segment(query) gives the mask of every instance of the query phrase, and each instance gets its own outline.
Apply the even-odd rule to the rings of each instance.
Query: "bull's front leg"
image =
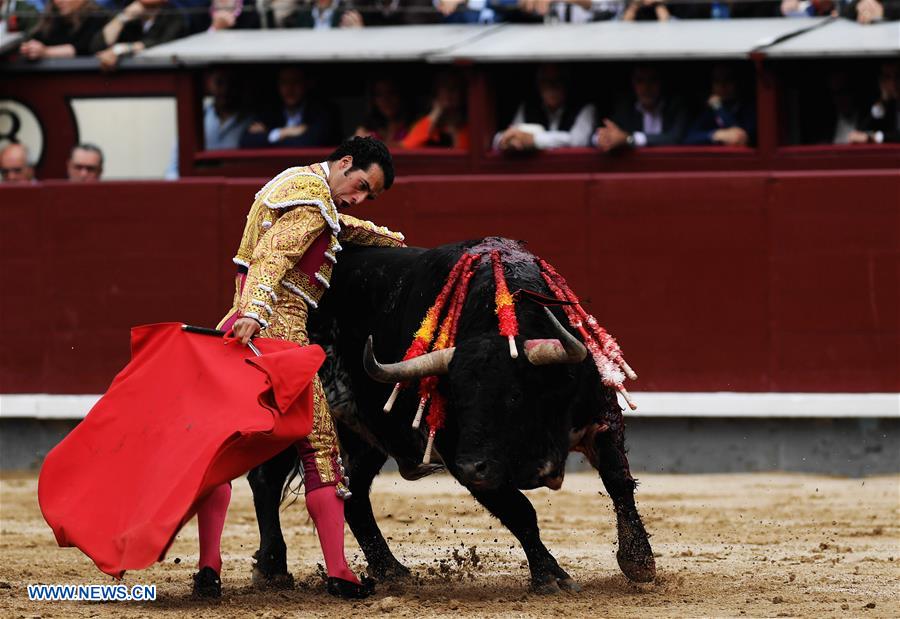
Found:
[[[634,500],[635,480],[631,475],[624,445],[624,428],[617,431],[604,426],[594,425],[585,434],[584,438],[576,449],[584,453],[593,466],[598,470],[602,481],[613,502],[616,515],[619,546],[616,556],[620,568],[624,575],[634,582],[652,582],[656,574],[655,562],[649,540]]]
[[[580,588],[575,582],[558,564],[541,540],[536,513],[531,503],[523,493],[514,487],[504,487],[494,490],[469,489],[473,496],[493,514],[520,541],[527,558],[531,574],[531,585],[536,593],[558,593],[562,590],[576,593]]]
[[[387,456],[381,451],[373,447],[364,445],[361,440],[355,443],[344,441],[344,446],[347,453],[349,484],[351,495],[345,502],[345,518],[365,557],[368,565],[369,575],[380,581],[400,580],[410,576],[410,571],[396,559],[383,536],[374,517],[370,496],[372,482],[387,460]]]
[[[250,471],[247,477],[252,490],[260,537],[260,545],[254,556],[255,562],[252,573],[252,580],[254,585],[261,588],[289,588],[293,586],[293,576],[287,571],[286,546],[282,533],[279,514],[283,486],[288,476],[295,466],[298,458],[296,449],[292,447]]]

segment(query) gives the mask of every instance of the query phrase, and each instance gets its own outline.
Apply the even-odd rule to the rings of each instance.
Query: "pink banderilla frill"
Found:
[[[598,324],[595,318],[584,310],[577,295],[571,290],[566,281],[549,263],[542,259],[538,259],[542,277],[558,300],[568,302],[562,306],[572,327],[578,331],[590,353],[599,372],[603,383],[619,391],[631,409],[635,410],[637,406],[631,398],[623,383],[626,377],[635,380],[637,376],[625,360],[620,347],[612,336]]]

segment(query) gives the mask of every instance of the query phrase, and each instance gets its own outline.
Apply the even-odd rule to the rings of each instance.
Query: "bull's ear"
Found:
[[[393,364],[381,364],[375,357],[373,339],[371,334],[367,340],[364,352],[363,366],[369,376],[376,381],[387,383],[396,383],[419,379],[427,376],[444,375],[449,372],[449,364],[455,351],[455,347],[430,352],[420,356]]]

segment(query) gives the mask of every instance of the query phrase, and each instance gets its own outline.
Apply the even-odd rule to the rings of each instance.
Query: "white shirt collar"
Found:
[[[555,131],[559,130],[559,126],[562,120],[564,108],[561,106],[554,111],[550,111],[544,108],[547,115],[548,125],[547,129],[551,131]]]
[[[327,161],[324,161],[320,163],[325,173],[326,179],[330,174],[330,170],[329,165]]]

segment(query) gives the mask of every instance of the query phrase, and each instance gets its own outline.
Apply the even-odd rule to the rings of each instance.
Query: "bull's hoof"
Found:
[[[581,588],[575,580],[571,578],[565,578],[557,581],[560,589],[565,592],[570,593],[579,593],[581,590]]]
[[[637,510],[632,506],[616,507],[617,519],[617,526],[619,541],[619,548],[616,555],[619,566],[624,575],[631,581],[641,583],[652,582],[656,576],[656,569],[655,562],[647,534]]]
[[[266,575],[257,565],[252,568],[251,579],[253,586],[259,590],[293,589],[294,585],[294,579],[291,573],[287,573]]]
[[[626,556],[621,550],[616,555],[618,564],[623,574],[631,581],[641,583],[645,583],[654,581],[656,576],[656,570],[655,561],[652,556],[640,558],[630,557]]]
[[[553,595],[561,593],[561,589],[556,579],[552,577],[550,580],[544,581],[532,581],[531,588],[534,593],[540,595]]]
[[[369,565],[369,570],[371,575],[376,581],[386,583],[401,583],[412,578],[411,570],[394,559],[393,562],[382,565]]]
[[[532,591],[539,595],[553,595],[563,593],[575,594],[581,591],[581,587],[570,577],[559,577],[551,575],[542,580],[532,579],[531,586]]]

